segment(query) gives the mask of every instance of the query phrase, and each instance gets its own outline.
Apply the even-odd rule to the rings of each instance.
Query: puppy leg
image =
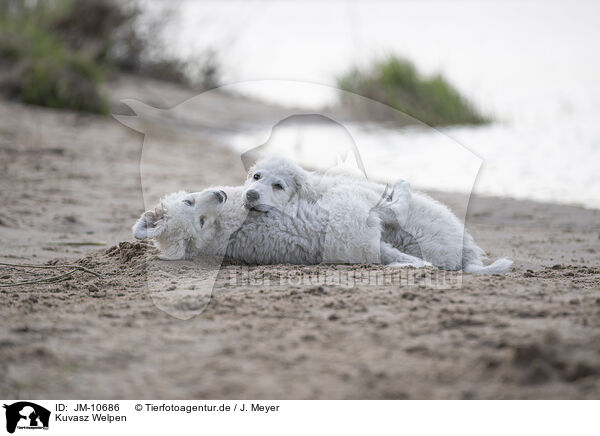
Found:
[[[431,263],[419,258],[403,253],[388,243],[381,241],[381,263],[385,265],[400,267],[412,266],[416,268],[420,268],[433,265]]]

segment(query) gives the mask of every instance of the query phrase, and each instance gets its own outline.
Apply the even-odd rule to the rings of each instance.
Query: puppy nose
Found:
[[[255,201],[258,200],[260,195],[259,195],[258,191],[254,190],[249,190],[248,192],[247,190],[246,196],[247,200],[251,201]]]

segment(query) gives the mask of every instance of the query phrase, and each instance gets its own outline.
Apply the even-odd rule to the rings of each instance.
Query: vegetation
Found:
[[[460,124],[481,124],[490,120],[478,113],[470,103],[445,79],[440,74],[432,77],[423,77],[409,61],[396,57],[389,57],[376,63],[370,70],[364,70],[353,68],[338,79],[338,87],[342,89],[386,104],[426,124],[437,126]]]
[[[108,113],[107,99],[101,94],[100,87],[105,78],[116,70],[204,88],[216,86],[219,69],[213,52],[203,60],[200,68],[193,69],[190,63],[168,57],[157,36],[166,21],[164,15],[159,18],[161,23],[148,21],[134,0],[0,0],[0,94],[10,98],[37,105],[98,113]]]
[[[26,23],[3,22],[0,32],[0,65],[3,71],[0,78],[0,85],[4,94],[11,98],[18,99],[26,103],[56,108],[64,108],[73,110],[100,113],[108,113],[108,104],[99,91],[99,86],[103,78],[103,72],[95,63],[80,54],[68,50],[53,36]]]

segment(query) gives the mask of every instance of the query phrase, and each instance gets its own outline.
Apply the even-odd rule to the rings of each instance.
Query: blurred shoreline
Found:
[[[109,98],[114,113],[128,110],[114,101],[134,97],[150,107],[170,109],[201,91],[224,83],[225,88],[276,77],[307,85],[283,90],[278,86],[250,86],[228,99],[216,98],[216,114],[205,108],[186,114],[164,111],[171,119],[159,129],[198,130],[201,137],[212,128],[211,140],[222,140],[238,154],[256,142],[255,127],[281,104],[322,114],[341,113],[368,165],[368,173],[387,179],[403,177],[417,188],[533,200],[600,208],[600,183],[595,162],[600,161],[600,131],[594,115],[600,101],[596,77],[600,63],[588,55],[599,32],[591,18],[599,7],[589,2],[576,9],[563,0],[548,5],[537,0],[520,6],[518,14],[511,5],[495,1],[469,5],[469,14],[462,13],[461,2],[413,4],[383,3],[372,9],[359,2],[352,6],[339,2],[324,4],[220,4],[185,2],[170,5],[143,1],[125,5],[113,0],[71,0],[63,11],[53,2],[11,0],[0,8],[1,55],[0,92],[4,97],[36,104],[109,114]],[[461,97],[495,121],[484,125],[456,125],[432,128],[396,128],[407,125],[405,113],[438,125],[462,122],[447,116],[460,113]],[[335,85],[391,103],[398,109],[394,127],[379,125],[384,117],[370,106],[346,104]],[[324,39],[325,23],[342,11],[350,18],[330,22],[340,33]],[[320,136],[318,147],[332,140],[326,129],[310,128]],[[310,152],[298,157],[302,164],[311,165],[318,153]],[[471,153],[471,162],[462,160],[454,144]],[[315,23],[308,19],[288,21],[290,16],[314,17]],[[543,22],[531,33],[532,20]],[[288,140],[303,136],[291,130]],[[483,166],[476,178],[477,158]],[[298,34],[304,37],[290,40],[288,34]],[[419,25],[427,20],[427,33]],[[510,38],[502,31],[511,26]],[[352,45],[361,46],[361,57]],[[170,80],[171,84],[146,78]],[[90,16],[90,23],[78,19]]]
[[[481,111],[497,122],[480,127],[462,126],[443,129],[444,133],[467,147],[485,161],[475,191],[485,194],[600,207],[600,183],[595,162],[600,161],[598,110],[600,106],[600,57],[595,55],[600,34],[595,18],[600,12],[600,2],[586,1],[573,8],[572,2],[534,0],[518,4],[493,0],[482,2],[459,1],[441,2],[332,2],[319,3],[271,2],[267,4],[233,1],[226,4],[186,1],[173,19],[172,30],[164,36],[176,54],[184,58],[210,47],[224,47],[220,57],[224,83],[260,79],[288,79],[333,86],[341,73],[352,67],[369,68],[382,56],[395,55],[411,60],[425,75],[441,74]],[[316,107],[335,103],[335,89],[315,87],[312,92],[283,93],[266,87],[248,95],[272,103]],[[420,145],[432,143],[431,136],[415,134],[410,138]],[[380,134],[376,139],[383,144],[384,140]],[[434,176],[436,167],[427,171]],[[423,179],[423,186],[431,188]],[[395,143],[403,138],[392,138]]]

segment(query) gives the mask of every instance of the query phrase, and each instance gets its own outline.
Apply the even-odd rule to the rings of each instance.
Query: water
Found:
[[[413,129],[408,130],[364,129],[360,140],[369,144],[366,151],[373,172],[398,174],[419,187],[446,190],[466,189],[457,164],[455,184],[436,174],[448,174],[449,158],[428,159],[419,155],[419,144],[427,144],[428,150],[437,149],[443,158],[444,134],[464,145],[484,161],[474,188],[476,193],[582,205],[600,209],[600,55],[599,2],[539,1],[521,2],[473,1],[377,2],[208,2],[182,1],[180,5],[175,26],[167,32],[170,45],[180,56],[193,56],[207,47],[219,48],[227,82],[261,79],[288,79],[335,85],[335,76],[351,65],[365,65],[378,56],[394,53],[410,58],[424,73],[441,72],[484,112],[496,120],[493,124],[481,127],[454,127],[436,131]],[[315,92],[270,93],[267,87],[256,94],[261,98],[282,104],[319,105],[331,102],[333,93],[316,86]],[[399,148],[417,164],[405,169],[399,161],[390,161],[388,152]],[[239,145],[253,138],[239,137],[233,140]]]

